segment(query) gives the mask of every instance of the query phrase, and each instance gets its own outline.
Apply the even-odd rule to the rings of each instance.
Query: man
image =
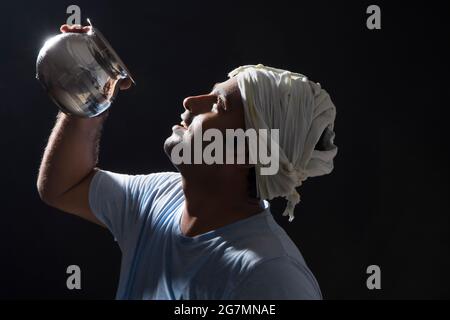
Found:
[[[112,232],[122,251],[121,275],[117,295],[117,299],[322,299],[317,282],[294,243],[272,217],[267,199],[283,195],[288,201],[286,212],[292,221],[295,206],[300,200],[295,188],[307,178],[331,172],[333,159],[337,150],[333,143],[335,109],[325,91],[300,75],[258,65],[235,69],[227,81],[217,84],[211,93],[186,98],[183,102],[184,109],[181,126],[174,126],[172,136],[167,139],[164,146],[166,152],[172,159],[174,148],[181,143],[191,142],[195,134],[212,128],[224,132],[228,129],[280,129],[279,158],[280,170],[273,176],[262,176],[260,163],[204,164],[177,164],[178,173],[157,173],[133,176],[109,172],[96,167],[100,133],[106,114],[90,119],[83,119],[60,113],[43,156],[37,184],[40,197],[49,205],[106,227]],[[85,32],[87,28],[62,26],[62,32]],[[125,82],[120,86],[125,90],[130,84]]]

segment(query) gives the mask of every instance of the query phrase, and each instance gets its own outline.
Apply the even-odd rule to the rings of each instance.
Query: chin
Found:
[[[182,141],[183,139],[182,137],[174,133],[166,139],[164,143],[164,150],[167,156],[170,158],[171,152],[175,145],[176,145]]]
[[[164,145],[164,151],[167,156],[174,167],[181,173],[184,171],[183,168],[186,165],[180,164],[179,165],[172,162],[171,155],[172,150],[175,145],[181,141],[182,140],[178,137],[175,137],[172,135],[165,140]]]
[[[173,132],[172,135],[167,138],[164,143],[164,151],[171,162],[181,173],[183,167],[186,167],[186,164],[176,164],[172,162],[171,155],[172,151],[175,146],[181,143],[185,143],[186,138],[185,136],[185,132]]]

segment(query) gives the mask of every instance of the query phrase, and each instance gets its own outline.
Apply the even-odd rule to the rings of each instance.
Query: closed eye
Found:
[[[222,97],[219,95],[217,98],[217,99],[216,103],[214,103],[211,110],[214,112],[222,112],[226,110],[224,102]]]

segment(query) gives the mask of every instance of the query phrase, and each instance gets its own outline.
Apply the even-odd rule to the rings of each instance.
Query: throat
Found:
[[[264,210],[263,204],[258,202],[257,204],[250,204],[246,206],[237,207],[233,209],[216,206],[208,208],[206,204],[197,211],[185,202],[184,206],[182,209],[181,217],[179,221],[181,233],[185,236],[189,237],[193,237],[215,230],[243,219],[248,218],[261,212]]]

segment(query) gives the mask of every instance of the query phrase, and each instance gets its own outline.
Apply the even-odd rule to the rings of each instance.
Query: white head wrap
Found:
[[[256,181],[258,196],[262,199],[268,200],[282,196],[286,198],[288,202],[283,215],[289,215],[289,221],[294,220],[294,208],[300,200],[300,196],[296,190],[307,178],[328,174],[333,170],[333,159],[337,153],[337,148],[334,144],[334,122],[336,114],[336,109],[327,92],[321,88],[320,84],[308,80],[306,76],[284,70],[267,67],[260,64],[239,67],[228,74],[230,78],[236,76],[244,107],[246,128],[261,129],[279,129],[279,169],[276,175],[260,175],[261,164],[256,163]],[[314,149],[322,135],[323,142],[320,150]]]

